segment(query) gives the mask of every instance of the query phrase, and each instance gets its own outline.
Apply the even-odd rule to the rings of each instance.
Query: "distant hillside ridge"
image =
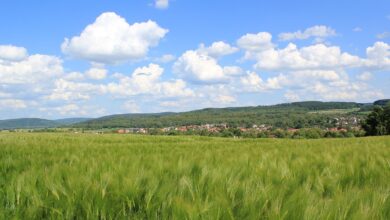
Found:
[[[293,128],[316,127],[329,127],[334,126],[334,121],[345,117],[350,118],[354,121],[359,121],[365,117],[366,113],[370,111],[374,105],[385,105],[390,99],[377,100],[373,103],[339,102],[305,101],[263,106],[232,107],[220,108],[208,108],[183,112],[142,113],[110,115],[98,118],[68,118],[55,120],[51,120],[36,118],[28,118],[0,120],[0,129],[24,129],[45,128],[68,127],[88,129],[117,128],[158,128],[176,126],[201,125],[204,124],[227,124],[230,126],[245,126],[249,127],[253,125],[269,125],[276,128]]]
[[[0,120],[0,129],[25,129],[46,128],[50,128],[62,126],[66,125],[70,125],[76,123],[85,122],[83,121],[91,120],[91,118],[70,118],[54,120],[50,120],[38,118],[20,118],[18,119],[14,119]]]
[[[380,99],[382,100],[378,100],[373,103],[375,105],[383,106],[387,105],[390,101],[390,99]]]
[[[90,129],[111,128],[157,128],[173,126],[179,126],[198,125],[210,123],[211,124],[220,124],[225,123],[234,126],[251,126],[254,124],[264,124],[271,125],[275,127],[292,127],[331,126],[330,121],[339,116],[346,115],[360,117],[364,117],[358,110],[366,104],[351,102],[331,102],[309,101],[297,102],[265,106],[234,107],[220,108],[208,108],[178,113],[173,113],[131,114],[111,115],[79,123],[74,124],[73,127]],[[320,114],[308,114],[317,111],[333,110],[331,109],[346,110],[332,113]]]
[[[0,129],[13,129],[32,128],[38,128],[55,127],[60,125],[60,123],[51,120],[36,118],[19,118],[21,119],[16,119],[0,120]]]

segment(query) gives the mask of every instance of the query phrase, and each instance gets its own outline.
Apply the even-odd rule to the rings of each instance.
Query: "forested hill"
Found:
[[[55,127],[64,126],[85,121],[90,120],[90,118],[70,118],[54,120],[50,120],[38,118],[20,118],[18,119],[17,119],[0,120],[0,129],[24,129],[45,128],[51,128]]]
[[[250,126],[254,124],[264,124],[271,125],[275,127],[296,127],[296,128],[317,126],[324,127],[332,127],[332,120],[336,117],[346,116],[353,117],[363,117],[363,113],[358,110],[371,104],[366,104],[350,102],[330,102],[308,101],[306,102],[300,102],[281,104],[269,106],[242,107],[222,108],[210,108],[180,113],[137,114],[131,114],[113,115],[91,120],[73,125],[74,127],[95,129],[102,128],[128,128],[132,127],[137,128],[155,128],[186,125],[217,124],[226,123],[232,126]]]
[[[14,119],[4,120],[0,120],[0,128],[3,129],[7,129],[26,128],[40,128],[51,127],[55,127],[60,125],[60,123],[55,122],[55,121],[37,118],[22,118],[18,119]]]

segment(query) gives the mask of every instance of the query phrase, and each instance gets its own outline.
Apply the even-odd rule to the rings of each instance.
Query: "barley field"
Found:
[[[157,136],[73,134],[0,133],[0,219],[311,219],[390,219],[390,137],[305,140],[275,139],[237,139],[188,136],[179,137]]]

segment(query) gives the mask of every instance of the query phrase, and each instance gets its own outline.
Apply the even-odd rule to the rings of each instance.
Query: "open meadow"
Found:
[[[215,138],[191,136],[160,136],[69,134],[0,133],[0,219],[186,219],[390,219],[390,136],[362,138],[305,140],[275,139],[247,139]]]

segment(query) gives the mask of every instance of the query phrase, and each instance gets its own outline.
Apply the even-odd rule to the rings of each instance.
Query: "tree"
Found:
[[[385,107],[383,111],[384,125],[386,129],[388,135],[389,133],[390,135],[390,103],[388,103],[386,107]]]
[[[390,133],[390,103],[383,108],[379,106],[375,106],[371,113],[367,116],[366,120],[363,122],[362,127],[365,131],[367,136],[368,135],[374,135],[372,136],[381,135],[389,135]]]

